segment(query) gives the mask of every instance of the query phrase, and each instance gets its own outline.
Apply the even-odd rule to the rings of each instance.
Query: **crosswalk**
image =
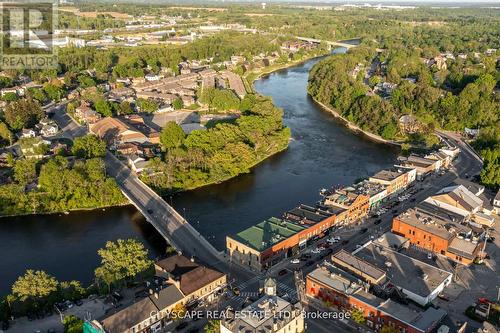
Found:
[[[243,290],[257,281],[258,281],[259,277],[257,276],[240,284],[236,286],[240,291],[239,295],[232,294],[228,295],[228,297],[232,304],[236,307],[241,307],[248,298],[252,298],[256,299],[260,296],[259,292],[254,290],[250,291]],[[294,301],[298,300],[297,292],[294,287],[289,286],[281,282],[277,282],[277,287],[278,295],[282,296],[287,295],[289,299]]]

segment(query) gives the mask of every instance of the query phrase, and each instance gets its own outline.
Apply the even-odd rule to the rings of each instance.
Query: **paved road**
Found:
[[[178,250],[182,251],[188,257],[194,256],[209,265],[223,271],[227,271],[228,266],[223,255],[220,253],[204,238],[179,214],[151,189],[139,180],[135,174],[111,153],[107,152],[105,159],[108,175],[115,178],[122,191],[125,195],[141,212],[146,218],[170,244]],[[52,118],[57,123],[61,130],[60,137],[71,139],[88,134],[87,128],[78,124],[66,113],[64,103],[47,108],[47,111],[53,113]]]
[[[171,245],[180,250],[188,257],[194,256],[209,265],[227,272],[227,265],[225,261],[224,256],[220,253],[210,244],[179,214],[158,195],[141,181],[138,178],[135,174],[112,154],[108,152],[105,159],[108,175],[115,178],[122,191],[129,199],[141,212],[146,218]]]

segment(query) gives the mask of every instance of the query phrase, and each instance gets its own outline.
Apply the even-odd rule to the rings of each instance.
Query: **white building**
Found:
[[[304,332],[304,320],[300,303],[292,304],[276,295],[276,282],[270,277],[265,283],[264,287],[265,295],[255,302],[240,311],[237,315],[229,312],[228,317],[220,321],[220,333],[226,333],[253,332],[284,333],[295,333]],[[279,315],[285,313],[288,315]]]

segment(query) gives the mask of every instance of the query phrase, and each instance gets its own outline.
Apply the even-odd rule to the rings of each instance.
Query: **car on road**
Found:
[[[151,209],[147,209],[148,214],[152,214],[155,212]]]
[[[279,271],[278,275],[281,276],[286,275],[287,274],[287,270],[285,269],[283,269]]]
[[[315,262],[311,260],[309,260],[306,264],[306,266],[310,266],[314,265]]]
[[[239,296],[240,294],[240,292],[239,288],[235,287],[234,288],[233,286],[232,291],[234,295]]]
[[[292,259],[291,262],[290,260],[291,264],[299,264],[300,263],[300,259],[294,258],[296,259]]]
[[[311,253],[316,254],[322,253],[320,252],[322,251],[318,248],[314,248],[316,249],[312,249],[311,252]]]
[[[342,241],[341,245],[342,244],[343,245],[347,245],[349,242],[349,240],[345,239],[347,240]]]
[[[380,224],[382,221],[381,219],[377,219],[374,223],[376,225]]]
[[[363,228],[360,230],[360,234],[361,232],[362,234],[367,232],[368,230],[368,228]]]
[[[174,329],[177,331],[179,331],[185,328],[189,325],[188,322],[182,322]]]
[[[305,261],[311,258],[312,257],[311,254],[305,253],[303,254],[301,254],[300,259],[300,260]]]
[[[340,237],[336,236],[338,237],[332,237],[328,239],[327,238],[327,242],[331,244],[338,243],[340,241]]]

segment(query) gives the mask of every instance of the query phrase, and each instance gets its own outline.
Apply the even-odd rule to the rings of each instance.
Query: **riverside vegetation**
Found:
[[[266,158],[287,148],[290,137],[290,129],[283,126],[282,118],[283,112],[274,106],[270,98],[248,94],[239,102],[230,96],[226,102],[220,101],[215,105],[236,103],[242,115],[236,119],[219,123],[205,131],[196,130],[186,136],[180,126],[172,122],[163,128],[160,138],[164,153],[162,158],[154,158],[150,163],[152,172],[142,176],[144,181],[161,193],[174,190],[183,190],[190,189],[213,183],[221,182],[242,173],[249,172],[250,168]]]
[[[405,149],[411,144],[430,148],[440,143],[434,133],[436,129],[462,131],[466,128],[480,129],[478,137],[473,143],[485,161],[480,177],[482,183],[494,189],[500,186],[500,101],[496,90],[500,77],[498,54],[495,50],[500,44],[494,33],[498,17],[484,17],[491,22],[490,27],[473,19],[461,21],[460,33],[450,33],[450,26],[457,26],[460,22],[455,18],[446,19],[439,26],[424,23],[411,27],[404,25],[401,32],[395,32],[392,25],[377,31],[377,40],[364,40],[363,46],[350,50],[347,54],[331,56],[317,63],[310,72],[308,91],[313,98],[337,111],[343,117],[368,132],[379,135],[385,139],[402,142]],[[399,126],[399,118],[404,115],[410,115],[416,118],[418,130],[406,131]],[[446,66],[427,61],[442,57],[442,53],[453,54],[446,61]],[[374,89],[384,83],[392,85],[390,93],[380,94]],[[484,37],[477,36],[477,27],[484,31]],[[403,18],[394,18],[391,22],[402,24]],[[477,42],[477,38],[482,40],[481,46]],[[488,47],[494,51],[485,52]]]

